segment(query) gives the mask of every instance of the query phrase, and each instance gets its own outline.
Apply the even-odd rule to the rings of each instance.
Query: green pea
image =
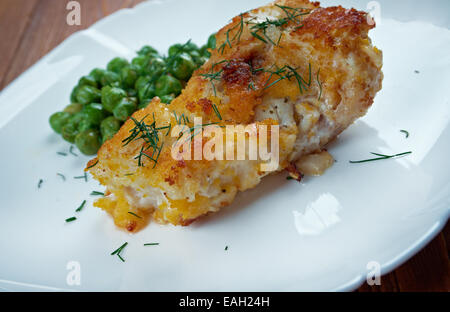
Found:
[[[160,97],[164,95],[172,94],[177,95],[181,92],[182,88],[182,85],[180,81],[176,78],[168,75],[164,75],[160,77],[156,83],[155,87],[155,91],[156,95]]]
[[[61,133],[62,137],[67,141],[74,144],[76,135],[79,133],[78,127],[80,122],[84,117],[83,112],[80,111],[80,112],[73,114],[68,121],[62,128]]]
[[[210,58],[211,54],[208,50],[208,49],[207,45],[205,45],[201,47],[199,51],[202,57],[208,59]]]
[[[128,96],[131,97],[137,97],[138,95],[137,91],[134,89],[130,89],[126,90]]]
[[[118,74],[121,72],[122,68],[123,68],[129,65],[129,63],[126,59],[118,57],[117,57],[113,59],[107,64],[107,70],[110,71],[114,72]]]
[[[151,77],[149,76],[140,76],[136,81],[135,86],[135,90],[138,90],[144,86],[149,82],[151,81]]]
[[[64,125],[68,122],[71,116],[71,114],[67,112],[57,112],[53,114],[50,116],[49,121],[51,127],[56,133],[60,134]]]
[[[105,110],[111,113],[112,113],[115,107],[119,104],[122,99],[123,98],[127,96],[127,93],[122,89],[115,87],[114,87],[107,86],[102,88],[101,94],[102,104]]]
[[[79,122],[78,127],[79,133],[89,129],[97,129],[101,123],[103,119],[107,117],[108,113],[104,110],[102,105],[97,103],[93,103],[84,107],[81,113],[82,116]]]
[[[137,72],[141,75],[145,74],[149,65],[150,59],[148,56],[144,55],[140,55],[132,59],[132,65],[136,68]]]
[[[119,130],[121,126],[121,122],[113,116],[112,116],[105,118],[100,125],[100,131],[102,136],[102,140],[104,143],[107,139],[108,140],[114,136]]]
[[[88,76],[90,75],[81,77],[78,83],[79,86],[89,85],[90,86],[97,88],[98,86],[96,79],[92,76]]]
[[[83,107],[84,106],[78,103],[73,103],[65,107],[64,112],[66,112],[70,114],[74,114],[82,110]]]
[[[102,86],[116,86],[116,87],[120,86],[121,81],[120,76],[120,75],[114,72],[110,71],[105,71],[105,72],[100,81]]]
[[[169,57],[175,55],[184,51],[183,49],[183,45],[181,44],[175,44],[171,46],[170,46],[168,50],[168,53]]]
[[[188,52],[195,50],[199,50],[199,47],[194,43],[190,41],[188,43],[184,44],[184,51],[190,51]]]
[[[100,100],[101,94],[100,90],[94,87],[87,85],[83,85],[85,86],[80,86],[76,93],[76,98],[77,102],[83,105],[86,105],[90,103],[97,102]]]
[[[137,69],[133,66],[128,66],[121,69],[121,78],[122,86],[125,88],[130,88],[134,87],[136,81],[138,77],[138,73]]]
[[[66,142],[74,143],[76,135],[79,133],[78,128],[78,124],[77,124],[73,122],[68,122],[67,124],[62,127],[61,134],[64,140],[68,141]]]
[[[83,119],[78,123],[77,130],[78,128],[78,133],[91,129],[95,129],[97,128],[96,125],[94,125],[90,119]]]
[[[77,85],[78,86],[75,86],[72,90],[70,97],[71,104],[72,103],[73,103],[77,101],[76,99],[76,95],[78,91],[79,88],[81,88]]]
[[[70,120],[67,122],[72,123],[78,124],[84,117],[84,114],[81,110],[80,112],[78,112],[74,114],[72,114]]]
[[[84,131],[77,134],[75,139],[75,143],[77,147],[83,154],[88,155],[92,155],[96,154],[98,150],[101,146],[101,140],[100,135],[97,130],[90,129]]]
[[[168,53],[169,57],[178,54],[185,52],[189,52],[194,50],[198,50],[199,49],[197,45],[195,43],[188,41],[190,42],[188,42],[184,44],[175,44],[169,47]]]
[[[196,65],[203,65],[203,60],[201,52],[200,54],[200,49],[199,51],[195,50],[191,51],[190,50],[189,54]]]
[[[153,59],[152,59],[149,64],[147,71],[147,74],[152,77],[153,80],[156,81],[166,69],[167,64],[166,63],[162,58],[158,57]]]
[[[91,124],[95,126],[99,126],[101,122],[108,114],[105,110],[104,110],[102,105],[97,103],[93,103],[84,107],[82,111],[83,115],[83,119],[88,120]]]
[[[121,121],[125,121],[136,111],[137,107],[137,99],[135,98],[123,98],[119,104],[114,108],[113,113],[115,118]]]
[[[207,48],[212,49],[212,50],[216,49],[216,34],[214,33],[213,35],[212,33],[208,39],[207,44]]]
[[[156,94],[155,90],[155,86],[151,81],[146,82],[143,86],[139,88],[138,93],[138,95],[140,102],[143,102],[151,100]]]
[[[102,78],[106,71],[105,69],[98,68],[94,68],[90,73],[89,76],[93,77],[96,81],[96,82],[100,83]]]
[[[160,99],[162,103],[169,104],[174,100],[174,96],[172,95],[164,95],[163,97],[162,95]]]
[[[146,56],[149,55],[153,55],[157,56],[158,54],[157,50],[150,46],[146,45],[147,46],[143,46],[137,53],[138,55],[142,55]]]
[[[196,65],[192,58],[189,54],[185,53],[182,53],[175,57],[175,58],[171,64],[170,68],[169,69],[172,74],[177,78],[185,81],[189,79],[192,75],[193,71],[196,69]]]

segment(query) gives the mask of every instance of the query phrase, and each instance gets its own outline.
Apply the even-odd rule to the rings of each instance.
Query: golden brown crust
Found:
[[[346,9],[341,6],[335,6],[337,7],[319,8],[313,11],[304,22],[304,26],[297,30],[298,33],[305,33],[314,34],[315,38],[322,36],[332,36],[336,33],[345,29],[354,34],[355,35],[359,35],[362,33],[367,33],[368,30],[376,26],[367,24],[367,13],[355,10],[354,8],[350,9]]]

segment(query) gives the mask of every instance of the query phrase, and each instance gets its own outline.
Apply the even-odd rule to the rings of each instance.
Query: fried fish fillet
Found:
[[[136,112],[113,138],[103,144],[96,159],[90,160],[87,170],[108,189],[106,195],[94,204],[112,215],[117,226],[133,232],[142,228],[152,219],[159,223],[170,223],[176,225],[187,225],[200,217],[230,204],[238,192],[257,186],[263,177],[271,173],[259,170],[262,160],[179,160],[172,158],[171,149],[177,138],[165,133],[182,119],[190,128],[195,117],[201,117],[204,124],[231,125],[279,125],[279,163],[274,172],[295,167],[294,162],[301,157],[319,151],[357,119],[366,113],[382,84],[382,52],[372,45],[368,33],[374,26],[365,12],[339,7],[320,8],[320,3],[303,0],[281,0],[239,15],[217,33],[217,48],[211,51],[211,58],[193,75],[180,96],[169,105],[164,104],[156,97],[146,108]],[[159,142],[155,145],[148,140],[138,139],[141,126],[152,128],[152,138]]]

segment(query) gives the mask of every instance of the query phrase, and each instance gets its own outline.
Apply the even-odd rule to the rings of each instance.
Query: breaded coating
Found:
[[[136,112],[112,139],[104,143],[95,159],[88,163],[89,170],[98,181],[107,187],[107,195],[94,204],[111,214],[117,226],[134,232],[142,228],[152,219],[157,222],[178,225],[187,225],[200,217],[230,204],[238,192],[257,186],[264,176],[286,169],[292,170],[296,160],[305,155],[319,151],[357,119],[367,112],[382,84],[382,52],[372,45],[368,33],[373,26],[365,12],[339,7],[321,8],[319,3],[302,0],[281,0],[239,15],[217,33],[217,45],[210,58],[192,77],[179,97],[169,105],[163,104],[156,97],[146,108]],[[275,171],[262,171],[260,167],[264,160],[177,160],[172,157],[171,148],[180,139],[167,133],[178,123],[192,127],[195,117],[201,117],[204,126],[253,125],[279,126],[279,163]],[[154,130],[151,138],[157,138],[157,145],[145,139],[129,139],[144,123]],[[199,144],[204,145],[207,140],[201,139]]]

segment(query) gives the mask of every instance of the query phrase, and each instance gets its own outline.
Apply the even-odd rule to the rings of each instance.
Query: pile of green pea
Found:
[[[102,143],[114,136],[124,122],[137,110],[146,107],[156,95],[163,103],[170,104],[173,99],[180,94],[183,88],[194,72],[198,68],[211,56],[207,49],[215,49],[215,34],[209,37],[207,44],[199,48],[198,46],[190,41],[184,44],[175,44],[170,47],[167,56],[163,56],[150,46],[144,46],[137,52],[137,56],[130,61],[123,58],[117,57],[108,62],[106,69],[95,68],[88,75],[81,77],[71,94],[70,99],[71,103],[63,111],[52,114],[49,120],[50,125],[55,132],[62,135],[65,140],[76,145],[81,152],[86,155],[96,154]]]

